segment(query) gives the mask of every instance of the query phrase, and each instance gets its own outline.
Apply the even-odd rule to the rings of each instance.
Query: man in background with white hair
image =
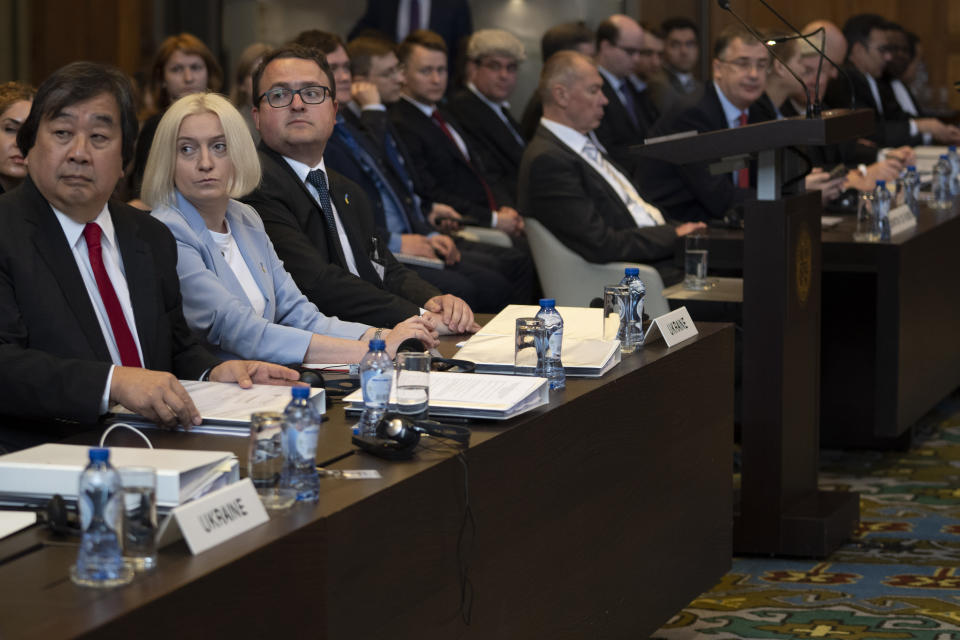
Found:
[[[471,140],[488,173],[495,175],[516,199],[518,168],[525,146],[519,125],[510,112],[508,100],[516,86],[518,66],[526,58],[523,44],[509,32],[498,29],[484,29],[474,33],[467,44],[466,87],[456,92],[449,101],[448,107],[462,125],[465,133]]]

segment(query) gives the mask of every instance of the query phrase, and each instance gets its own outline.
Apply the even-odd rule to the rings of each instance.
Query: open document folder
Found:
[[[190,396],[201,415],[203,422],[200,427],[193,427],[192,431],[200,433],[231,434],[247,435],[249,431],[250,415],[256,412],[282,412],[291,399],[290,387],[284,386],[254,384],[250,389],[244,389],[234,383],[180,380],[182,384]],[[121,405],[117,404],[109,408],[114,415],[112,422],[129,422],[150,426],[146,419]],[[319,414],[325,413],[324,389],[311,389],[310,401]]]
[[[582,377],[600,377],[620,361],[620,341],[602,339],[603,310],[598,308],[566,307],[556,307],[564,321],[564,332],[561,355],[565,373],[569,376]],[[477,333],[467,340],[455,357],[474,362],[479,372],[512,373],[514,361],[514,340],[516,319],[535,316],[540,307],[531,305],[508,305]]]
[[[237,459],[232,452],[114,447],[110,447],[110,462],[113,467],[146,466],[155,468],[157,477],[157,505],[162,508],[171,508],[238,480],[239,476]],[[0,457],[0,502],[41,506],[55,494],[60,494],[69,503],[75,503],[79,484],[79,476],[89,462],[88,451],[90,446],[61,444],[43,444]]]
[[[549,403],[549,382],[546,378],[442,372],[431,372],[429,386],[429,413],[432,418],[445,417],[457,417],[503,420]],[[344,398],[349,412],[363,410],[362,390],[357,390]],[[391,410],[397,406],[395,376],[389,403]]]

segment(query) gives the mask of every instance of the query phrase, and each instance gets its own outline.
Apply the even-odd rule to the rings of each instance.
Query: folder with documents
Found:
[[[111,464],[116,467],[147,466],[155,468],[157,475],[157,505],[163,508],[171,508],[237,480],[239,476],[237,459],[232,452],[111,447]],[[60,494],[68,503],[75,502],[78,489],[79,477],[88,462],[88,446],[63,444],[45,444],[0,456],[0,501],[6,504],[42,505],[55,494]]]
[[[567,376],[582,377],[600,377],[620,362],[620,341],[602,339],[603,309],[574,307],[557,307],[564,320],[564,334],[562,346],[562,359]],[[534,317],[540,307],[531,305],[510,305],[505,308],[464,344],[455,357],[476,363],[476,371],[483,373],[512,373],[514,361],[514,337],[516,318]]]

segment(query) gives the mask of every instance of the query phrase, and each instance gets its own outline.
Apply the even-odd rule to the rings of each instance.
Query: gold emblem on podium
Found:
[[[799,303],[801,307],[805,306],[809,297],[812,275],[812,254],[811,237],[808,228],[802,225],[797,234],[794,265],[795,271],[796,288]]]

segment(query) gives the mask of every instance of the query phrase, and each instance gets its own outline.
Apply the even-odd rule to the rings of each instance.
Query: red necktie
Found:
[[[749,188],[750,186],[749,168],[738,170],[738,187],[743,188]],[[747,124],[748,116],[746,112],[741,112],[739,119],[739,126],[744,126]]]
[[[86,223],[83,234],[88,248],[89,259],[108,318],[123,366],[142,367],[136,344],[125,318],[118,298],[103,264],[101,244],[101,229],[97,223]]]
[[[494,212],[498,209],[496,201],[486,181],[480,173],[463,153],[443,118],[437,109],[434,109],[431,115],[432,118],[449,140],[452,145],[459,151],[461,156],[479,181],[484,190],[489,209]]]

